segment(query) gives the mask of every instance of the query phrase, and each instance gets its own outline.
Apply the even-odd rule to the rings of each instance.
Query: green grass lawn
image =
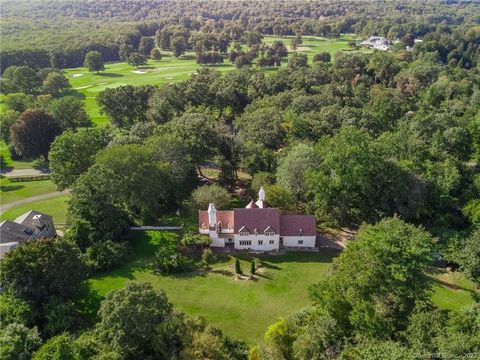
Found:
[[[0,154],[3,160],[2,167],[3,168],[5,167],[19,169],[26,169],[33,168],[39,165],[39,160],[12,160],[7,146],[3,140],[0,140]]]
[[[49,193],[57,191],[57,187],[49,180],[32,181],[16,182],[12,182],[7,178],[2,178],[0,181],[0,198],[1,204],[6,204],[10,203],[14,201],[23,199],[42,194]]]
[[[134,240],[133,258],[131,262],[117,270],[96,276],[89,280],[84,302],[98,306],[99,302],[110,290],[122,288],[128,281],[148,281],[156,288],[164,290],[175,307],[193,316],[202,316],[214,325],[218,327],[228,335],[239,338],[249,343],[261,342],[266,328],[279,317],[285,317],[310,304],[308,296],[308,286],[322,279],[326,274],[333,259],[338,253],[323,249],[318,253],[295,252],[274,256],[260,256],[265,269],[253,280],[238,280],[232,277],[234,257],[226,256],[213,266],[211,271],[207,273],[186,274],[178,276],[163,276],[156,274],[152,268],[153,255],[158,247],[176,241],[177,234],[170,232],[136,233]],[[460,273],[457,277],[449,278],[450,284],[439,275],[435,278],[434,291],[432,299],[440,308],[456,310],[473,302],[472,292],[473,285],[464,279]],[[241,261],[243,271],[249,271],[251,256],[242,254],[238,255]],[[94,314],[94,309],[88,310]]]
[[[135,260],[120,269],[89,279],[90,295],[95,294],[102,297],[111,290],[121,288],[129,281],[149,281],[156,288],[165,290],[171,302],[178,308],[193,316],[202,316],[229,335],[237,337],[251,343],[261,341],[267,326],[281,316],[287,316],[309,304],[307,286],[323,277],[336,253],[324,250],[318,253],[290,253],[279,256],[263,257],[264,271],[253,280],[237,280],[230,274],[225,274],[233,271],[234,257],[225,257],[218,263],[212,266],[212,271],[205,273],[187,274],[180,276],[159,276],[152,269],[152,257],[157,247],[161,244],[175,239],[176,235],[172,233],[149,232],[137,234],[134,251]],[[246,255],[242,257],[242,269],[247,272],[250,267],[250,256]]]
[[[13,220],[17,217],[26,212],[33,209],[38,211],[44,213],[51,215],[55,224],[64,224],[66,220],[66,212],[67,206],[66,202],[70,195],[63,195],[58,197],[51,199],[33,202],[15,207],[7,211],[0,216],[0,220],[4,220],[8,219]]]

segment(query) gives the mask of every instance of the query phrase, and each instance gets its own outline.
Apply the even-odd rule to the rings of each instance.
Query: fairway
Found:
[[[83,96],[88,114],[94,123],[98,125],[106,125],[108,121],[107,117],[101,114],[95,99],[99,92],[107,88],[112,88],[124,85],[159,85],[176,82],[188,79],[200,66],[196,62],[195,55],[192,51],[177,59],[169,53],[162,51],[162,59],[158,61],[149,60],[147,65],[136,68],[124,62],[109,63],[105,64],[105,70],[98,74],[89,72],[85,67],[65,70],[65,74],[74,89]],[[351,35],[345,35],[337,39],[326,39],[315,36],[304,36],[302,45],[297,51],[306,53],[311,61],[315,54],[324,51],[329,52],[332,56],[339,51],[370,51],[365,49],[352,50],[347,43],[353,39]],[[226,57],[223,64],[206,66],[222,72],[230,71],[236,68]],[[292,37],[281,37],[265,36],[264,43],[271,43],[276,40],[281,40],[288,47]]]

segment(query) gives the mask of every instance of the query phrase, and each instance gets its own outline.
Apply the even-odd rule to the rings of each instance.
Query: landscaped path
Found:
[[[32,202],[50,199],[69,194],[70,190],[68,188],[67,190],[48,193],[38,195],[14,201],[7,204],[2,204],[0,208],[0,215],[9,210],[17,206],[25,204]]]

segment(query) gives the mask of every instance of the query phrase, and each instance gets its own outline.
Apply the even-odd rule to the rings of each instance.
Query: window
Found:
[[[230,222],[227,224],[227,226],[228,230],[232,230],[232,226]]]
[[[221,232],[222,230],[222,223],[220,220],[218,223],[218,231]]]
[[[249,232],[245,231],[239,233],[241,234],[239,235],[244,236],[248,236],[249,234]]]
[[[303,245],[303,240],[298,240],[298,244],[300,245]]]
[[[258,240],[258,245],[261,246],[263,245],[263,240]]]
[[[251,241],[249,240],[240,240],[239,243],[241,246],[247,246],[251,245]]]
[[[269,240],[269,244],[273,244],[276,242],[273,240]]]
[[[273,236],[276,234],[273,232],[266,232],[265,235],[268,236]]]

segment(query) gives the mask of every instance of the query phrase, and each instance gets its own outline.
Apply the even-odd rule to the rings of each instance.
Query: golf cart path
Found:
[[[11,170],[7,168],[6,169],[2,169],[1,173],[7,177],[19,177],[26,176],[24,177],[31,176],[35,176],[49,174],[50,170],[40,169],[29,168],[27,169],[13,169]]]
[[[0,215],[9,210],[17,206],[27,204],[32,202],[50,199],[69,194],[70,190],[68,188],[67,190],[48,193],[38,195],[18,200],[11,202],[7,204],[2,204],[0,208]]]

